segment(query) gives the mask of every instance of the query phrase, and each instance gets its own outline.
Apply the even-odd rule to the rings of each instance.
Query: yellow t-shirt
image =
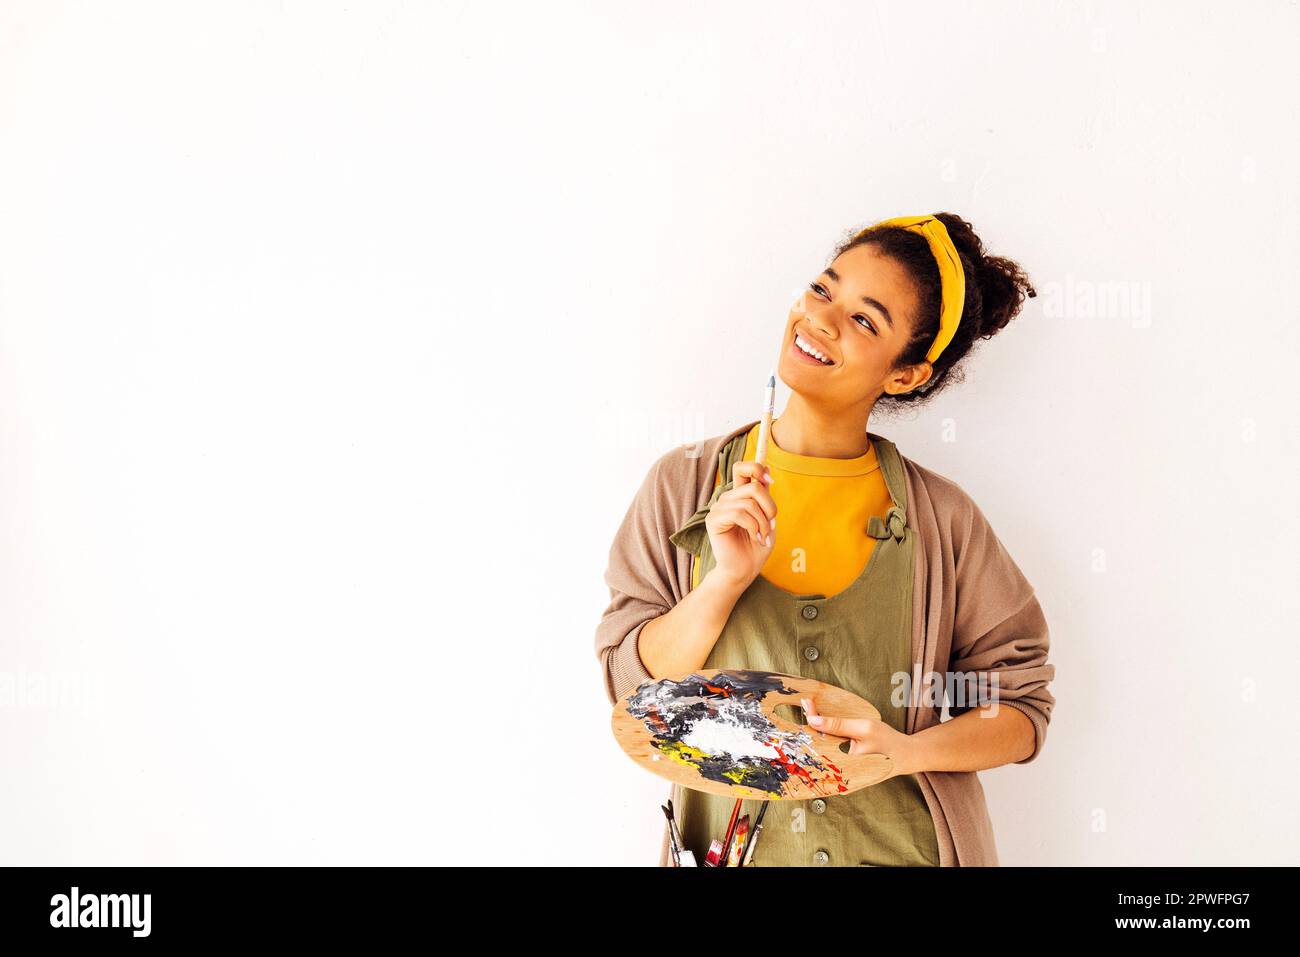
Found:
[[[767,462],[775,482],[768,488],[778,510],[773,549],[760,574],[771,583],[791,593],[801,595],[821,594],[829,597],[851,585],[862,573],[877,541],[866,533],[870,516],[884,517],[892,503],[873,445],[864,455],[849,460],[798,455],[780,449],[769,433]],[[743,459],[754,462],[759,425],[748,432]],[[698,571],[692,561],[692,589],[698,584]],[[724,483],[720,472],[715,477],[715,488]]]

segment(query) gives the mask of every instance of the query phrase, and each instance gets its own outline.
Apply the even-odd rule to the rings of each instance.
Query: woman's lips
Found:
[[[792,336],[789,348],[796,358],[804,362],[823,368],[831,368],[834,364],[828,365],[802,351],[797,345],[794,338]]]

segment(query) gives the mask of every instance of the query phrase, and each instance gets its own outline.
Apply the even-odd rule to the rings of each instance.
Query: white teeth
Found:
[[[800,336],[796,334],[795,343],[798,348],[805,353],[813,356],[818,359],[824,364],[833,364],[828,358],[810,345]]]

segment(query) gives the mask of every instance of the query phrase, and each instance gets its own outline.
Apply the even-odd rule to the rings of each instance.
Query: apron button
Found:
[[[810,662],[815,661],[819,658],[819,650],[814,646],[806,646],[803,652],[805,658]]]
[[[826,802],[822,799],[819,798],[812,801],[811,806],[815,814],[823,814],[826,809]]]
[[[807,620],[812,620],[816,618],[818,614],[818,610],[816,606],[811,605],[807,605],[802,608],[802,615]]]
[[[829,864],[830,858],[828,851],[818,849],[813,855],[813,863],[817,865],[825,865]]]

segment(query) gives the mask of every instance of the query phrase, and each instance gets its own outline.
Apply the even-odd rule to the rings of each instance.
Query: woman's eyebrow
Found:
[[[894,327],[894,322],[887,308],[877,300],[871,297],[865,295],[861,297],[864,303],[880,311],[892,330]],[[832,268],[828,268],[823,271],[823,275],[825,275],[837,283],[841,280],[839,276]]]

